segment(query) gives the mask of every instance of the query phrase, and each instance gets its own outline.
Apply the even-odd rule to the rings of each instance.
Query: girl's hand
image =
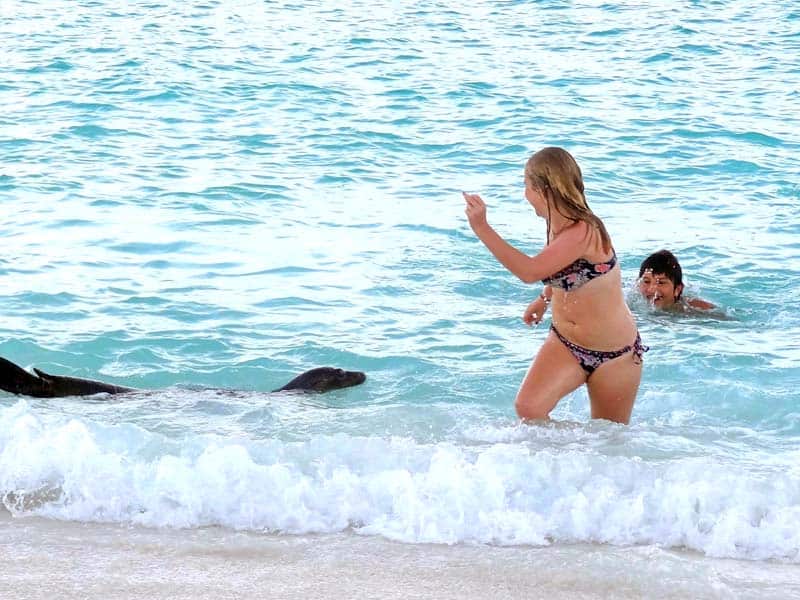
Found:
[[[486,205],[478,194],[470,194],[462,191],[462,193],[466,202],[465,212],[468,218],[471,228],[475,231],[480,228],[487,225],[486,210]]]
[[[523,321],[526,325],[530,326],[534,323],[538,324],[542,319],[547,309],[547,304],[541,296],[531,302],[525,310],[522,317]]]

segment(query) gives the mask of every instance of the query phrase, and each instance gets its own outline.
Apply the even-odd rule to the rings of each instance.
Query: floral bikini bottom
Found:
[[[641,338],[638,331],[634,343],[616,351],[603,351],[588,349],[578,345],[568,340],[551,323],[551,329],[557,337],[569,350],[576,359],[585,372],[590,376],[599,366],[608,361],[621,356],[633,350],[635,360],[638,360],[637,364],[641,363],[644,353],[648,351],[649,347],[642,344]]]

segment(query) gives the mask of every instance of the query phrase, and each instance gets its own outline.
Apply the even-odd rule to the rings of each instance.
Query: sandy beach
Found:
[[[61,522],[36,518],[13,519],[5,511],[0,522],[0,558],[4,566],[0,595],[5,600],[61,599],[204,598],[230,599],[259,598],[437,598],[441,599],[516,598],[727,598],[780,599],[800,596],[800,571],[795,565],[716,559],[651,547],[620,548],[603,545],[562,545],[540,548],[396,544],[380,538],[343,534],[320,536],[280,536],[239,533],[217,528],[193,530],[157,530],[114,525]]]

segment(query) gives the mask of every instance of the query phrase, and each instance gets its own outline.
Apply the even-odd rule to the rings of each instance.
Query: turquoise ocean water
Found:
[[[447,2],[64,1],[0,2],[0,355],[26,367],[163,391],[134,398],[36,400],[0,393],[0,494],[8,522],[104,524],[158,531],[215,529],[269,536],[352,536],[356,539],[493,548],[646,548],[767,565],[800,563],[800,323],[795,300],[800,292],[800,109],[800,13],[791,2],[485,2],[469,7]],[[630,426],[590,421],[583,389],[561,402],[548,425],[522,426],[514,419],[513,396],[548,327],[526,328],[519,317],[541,286],[520,284],[490,256],[465,224],[461,189],[482,193],[495,229],[528,254],[540,250],[546,231],[523,198],[522,168],[529,154],[546,145],[565,146],[584,169],[589,203],[611,232],[630,289],[641,259],[665,246],[681,258],[690,292],[720,305],[711,315],[661,315],[628,294],[644,340],[651,348]],[[312,397],[266,395],[299,372],[322,364],[366,371],[366,385]],[[248,389],[234,398],[201,387]]]

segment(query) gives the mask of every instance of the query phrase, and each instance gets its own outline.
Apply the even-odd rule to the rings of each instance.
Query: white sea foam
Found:
[[[544,545],[556,542],[589,542],[622,545],[647,544],[694,549],[711,556],[800,561],[800,481],[793,469],[762,469],[709,456],[650,459],[603,454],[589,448],[543,448],[523,441],[465,445],[452,442],[423,444],[407,438],[325,435],[298,442],[240,440],[235,442],[209,436],[188,437],[178,444],[132,425],[103,425],[75,418],[44,418],[23,402],[0,409],[0,490],[5,506],[16,516],[32,514],[65,520],[131,523],[147,526],[191,528],[212,525],[242,530],[299,533],[353,531],[411,543],[486,543],[502,545]]]

